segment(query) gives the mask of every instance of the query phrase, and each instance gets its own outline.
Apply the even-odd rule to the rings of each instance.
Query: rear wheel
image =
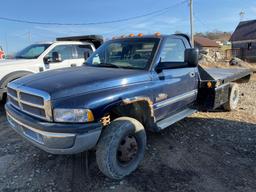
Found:
[[[223,105],[224,109],[228,111],[232,111],[236,109],[238,105],[239,99],[239,86],[236,84],[231,84],[230,89],[229,95],[229,99],[228,102]]]
[[[146,134],[143,126],[140,122],[135,119],[127,117],[122,117],[113,121],[104,131],[97,146],[96,157],[97,163],[99,167],[103,174],[110,178],[115,179],[121,179],[134,171],[138,167],[139,163],[143,160],[146,143]]]

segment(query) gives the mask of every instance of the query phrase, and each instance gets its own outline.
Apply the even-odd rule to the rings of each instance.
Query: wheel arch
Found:
[[[146,129],[153,131],[155,130],[155,117],[153,107],[153,103],[149,97],[140,96],[142,97],[138,97],[126,98],[116,102],[109,105],[103,110],[103,114],[102,121],[103,121],[107,120],[106,124],[110,123],[110,121],[122,116],[127,116],[136,119],[142,123]],[[105,122],[102,123],[105,124]]]
[[[10,82],[17,79],[27,75],[34,74],[30,71],[14,71],[16,72],[12,72],[3,77],[0,81],[0,88],[5,88],[9,82]]]

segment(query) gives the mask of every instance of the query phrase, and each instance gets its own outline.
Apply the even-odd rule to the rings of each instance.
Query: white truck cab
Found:
[[[49,70],[62,68],[69,67],[81,66],[85,62],[85,58],[95,51],[98,46],[103,42],[103,38],[100,36],[89,35],[91,36],[70,37],[60,38],[53,42],[48,42],[36,43],[29,46],[17,53],[14,59],[0,60],[0,102],[5,97],[6,89],[8,83],[14,80],[27,75],[40,72]]]

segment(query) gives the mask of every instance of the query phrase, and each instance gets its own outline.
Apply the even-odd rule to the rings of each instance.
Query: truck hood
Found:
[[[35,59],[8,59],[4,60],[0,60],[0,67],[12,66],[16,65],[25,64],[31,64],[35,62],[37,60]]]
[[[151,80],[149,71],[114,68],[95,67],[81,66],[83,67],[67,68],[59,69],[41,73],[22,78],[13,82],[16,84],[44,91],[50,94],[50,95],[53,100],[65,97],[103,90],[115,87],[119,87],[126,86],[130,84],[142,82]]]

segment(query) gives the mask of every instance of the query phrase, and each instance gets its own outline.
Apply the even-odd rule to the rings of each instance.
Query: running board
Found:
[[[198,111],[194,109],[186,109],[178,113],[164,119],[158,122],[157,121],[157,126],[158,126],[160,130],[164,129],[180,120],[181,120],[186,117],[191,115],[196,112]]]

